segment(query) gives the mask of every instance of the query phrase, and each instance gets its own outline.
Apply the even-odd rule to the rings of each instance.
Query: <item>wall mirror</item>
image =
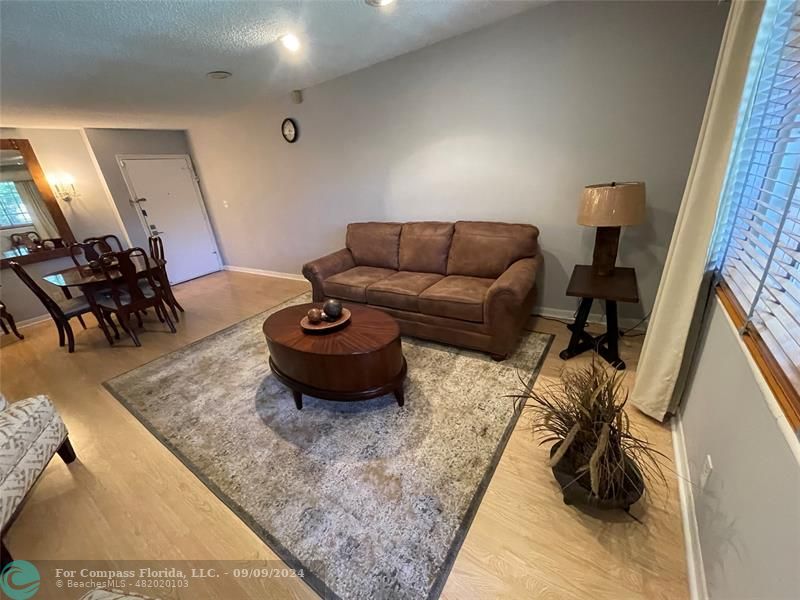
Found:
[[[4,268],[12,259],[24,265],[69,255],[67,245],[75,241],[73,234],[58,204],[28,140],[24,139],[0,139],[0,248],[2,259],[0,263]]]

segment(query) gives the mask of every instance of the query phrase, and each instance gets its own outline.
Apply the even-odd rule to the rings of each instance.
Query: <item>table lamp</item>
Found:
[[[597,227],[592,266],[592,273],[599,276],[608,276],[613,274],[617,256],[621,226],[641,224],[645,217],[645,184],[641,182],[612,182],[587,186],[584,188],[577,221],[580,225]]]

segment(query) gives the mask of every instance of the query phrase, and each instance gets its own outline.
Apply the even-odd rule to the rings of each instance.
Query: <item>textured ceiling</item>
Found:
[[[124,115],[157,115],[168,118],[222,111],[259,98],[308,87],[515,14],[533,6],[534,2],[505,0],[402,0],[379,10],[366,5],[363,0],[268,1],[159,1],[132,0],[56,1],[1,0],[0,5],[0,119],[4,125],[66,124],[79,125],[110,123]],[[277,39],[292,30],[304,43],[300,51],[291,55]],[[231,70],[235,76],[219,82],[205,78],[206,71]]]

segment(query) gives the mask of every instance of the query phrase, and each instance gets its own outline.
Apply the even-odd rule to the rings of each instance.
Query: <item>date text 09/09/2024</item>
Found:
[[[62,569],[55,569],[55,577],[62,578],[86,577],[91,578],[108,578],[112,579],[137,577],[142,578],[164,578],[168,579],[203,578],[213,578],[223,576],[231,576],[235,578],[266,578],[289,577],[304,578],[304,573],[303,569],[264,567],[236,568],[226,571],[213,568],[192,568],[187,571],[173,567],[164,569],[157,569],[146,567],[134,570],[102,570],[82,569],[78,570]]]

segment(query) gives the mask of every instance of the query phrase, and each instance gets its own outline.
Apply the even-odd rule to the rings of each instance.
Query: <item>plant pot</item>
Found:
[[[582,482],[589,476],[577,477],[568,452],[552,469],[554,476],[561,488],[565,505],[576,504],[602,509],[622,509],[627,511],[631,505],[640,499],[644,491],[644,482],[640,471],[634,462],[626,457],[625,462],[626,474],[629,482],[622,497],[603,499],[594,496],[589,488]],[[562,442],[556,442],[549,451],[551,457],[555,454]]]

